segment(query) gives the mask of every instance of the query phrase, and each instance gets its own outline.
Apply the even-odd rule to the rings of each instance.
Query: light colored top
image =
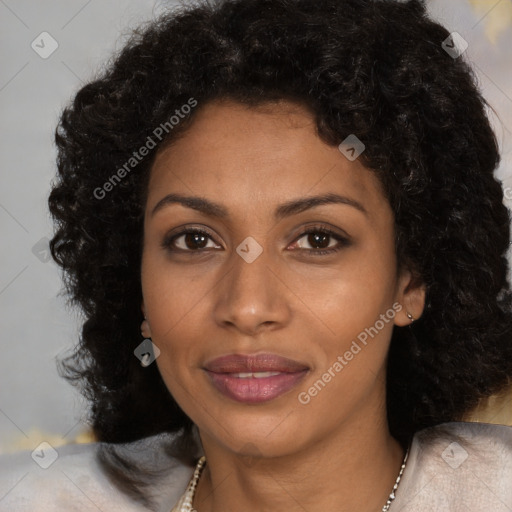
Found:
[[[167,473],[147,489],[155,500],[155,506],[150,508],[127,496],[110,481],[95,457],[100,443],[62,446],[56,449],[56,455],[51,447],[44,446],[34,452],[29,451],[0,456],[0,512],[45,512],[49,511],[70,512],[139,512],[143,511],[170,512],[183,497],[192,479],[195,468],[184,464],[175,458],[164,455],[162,446],[172,438],[167,435],[160,435],[119,446],[119,453],[132,458],[140,467],[167,468]],[[417,432],[412,441],[406,467],[389,512],[485,512],[512,512],[512,427],[483,423],[450,422]]]

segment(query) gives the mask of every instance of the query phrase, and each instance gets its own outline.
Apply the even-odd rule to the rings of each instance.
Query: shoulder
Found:
[[[494,512],[509,512],[512,508],[512,427],[485,423],[450,422],[425,429],[416,433],[413,439],[403,477],[396,494],[396,507],[403,512],[417,510],[428,511],[451,510],[456,504],[456,509],[471,512],[490,510]]]
[[[111,512],[135,512],[151,510],[122,492],[111,482],[98,459],[98,454],[103,443],[68,445],[54,448],[49,445],[42,445],[39,449],[11,454],[0,455],[0,512],[44,512],[49,511],[82,512],[103,510]],[[166,462],[165,488],[158,498],[170,509],[182,494],[194,469],[167,455]],[[155,436],[141,441],[116,446],[116,450],[121,453],[128,453],[135,464],[139,461],[145,468],[148,457],[158,458],[160,439]]]

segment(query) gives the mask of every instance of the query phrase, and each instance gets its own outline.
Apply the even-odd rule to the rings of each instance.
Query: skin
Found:
[[[312,114],[300,105],[284,101],[252,109],[226,99],[203,105],[190,129],[179,140],[158,153],[151,170],[145,214],[144,245],[141,273],[143,295],[144,331],[162,351],[156,362],[170,393],[198,427],[207,462],[192,503],[198,512],[324,511],[328,510],[370,512],[380,511],[389,496],[404,456],[404,450],[389,433],[385,405],[386,359],[393,327],[411,324],[405,311],[419,319],[424,307],[425,287],[414,283],[407,268],[398,273],[394,244],[394,215],[375,175],[357,160],[351,162],[336,148],[318,138]],[[311,369],[298,386],[275,399],[257,404],[238,403],[215,390],[202,367],[207,360],[230,353],[250,354],[265,352],[275,353],[307,364]],[[375,323],[396,302],[404,306],[308,404],[299,403],[298,393],[309,389],[350,347],[357,335]],[[275,220],[273,211],[287,201],[334,192],[360,202],[367,214],[348,204],[324,204]],[[168,204],[152,215],[155,205],[169,193],[202,197],[222,205],[229,212],[227,218],[219,218],[176,203]],[[161,245],[167,234],[179,233],[191,226],[210,230],[211,237],[197,241],[182,236],[175,240],[175,250]],[[234,250],[250,235],[264,250],[251,264],[247,262]],[[333,237],[318,241],[302,234],[308,227],[321,225],[350,240],[343,246]],[[319,250],[326,245],[341,249],[329,255],[308,254],[308,249]]]

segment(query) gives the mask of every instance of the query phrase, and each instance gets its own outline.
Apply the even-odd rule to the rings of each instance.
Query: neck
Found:
[[[259,457],[249,458],[228,450],[203,433],[201,437],[207,462],[200,479],[193,502],[194,508],[199,512],[224,512],[228,510],[243,510],[247,512],[282,510],[293,512],[319,512],[327,510],[369,512],[380,512],[387,500],[399,473],[405,453],[399,443],[390,435],[383,406],[378,417],[369,418],[365,415],[353,418],[341,428],[303,449],[289,454],[271,458]]]

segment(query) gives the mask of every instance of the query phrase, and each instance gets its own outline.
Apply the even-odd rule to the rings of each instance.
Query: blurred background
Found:
[[[132,28],[154,17],[176,3],[150,0],[41,0],[0,0],[0,48],[2,65],[0,69],[0,180],[0,226],[3,242],[0,260],[0,320],[3,355],[0,359],[0,453],[34,448],[44,440],[53,446],[91,440],[85,420],[87,406],[76,391],[57,373],[56,358],[61,357],[77,342],[81,318],[78,312],[66,308],[65,298],[58,295],[61,288],[60,272],[49,256],[48,243],[53,231],[46,205],[50,184],[54,176],[56,152],[53,143],[53,133],[60,111],[75,93],[124,41]],[[512,207],[512,57],[512,0],[426,0],[432,16],[460,35],[468,44],[463,56],[473,63],[483,93],[494,109],[491,117],[502,151],[502,162],[495,175],[503,182],[507,206]],[[512,425],[512,390],[484,402],[468,416],[468,420]]]

